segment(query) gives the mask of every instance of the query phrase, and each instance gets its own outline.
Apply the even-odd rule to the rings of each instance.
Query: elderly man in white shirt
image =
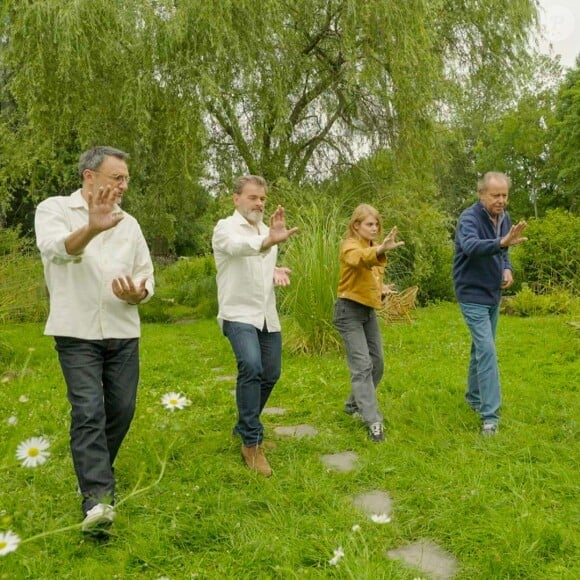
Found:
[[[50,197],[39,204],[35,218],[36,240],[41,253],[51,307],[44,334],[54,337],[71,407],[70,441],[74,466],[82,498],[83,532],[99,533],[111,524],[115,516],[114,505],[115,483],[113,464],[134,415],[139,372],[139,349],[140,323],[137,305],[151,298],[154,291],[153,267],[147,245],[137,221],[119,207],[129,182],[126,153],[111,147],[96,147],[81,154],[79,165],[82,188],[67,196]]]
[[[298,228],[286,229],[284,209],[279,206],[271,217],[269,228],[262,222],[267,190],[267,183],[261,176],[248,175],[237,179],[232,200],[236,208],[232,216],[219,221],[214,229],[212,244],[217,271],[218,301],[219,305],[218,320],[224,334],[229,339],[237,361],[238,372],[236,388],[238,419],[233,431],[242,438],[242,454],[247,467],[269,478],[272,472],[263,450],[263,426],[260,420],[260,415],[281,373],[281,327],[276,308],[274,285],[289,285],[290,269],[276,267],[277,245],[285,241],[296,232]]]

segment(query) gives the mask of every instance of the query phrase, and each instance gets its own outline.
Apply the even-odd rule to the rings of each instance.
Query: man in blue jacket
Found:
[[[456,230],[453,275],[455,293],[460,305],[461,311],[472,337],[471,353],[465,397],[467,402],[482,417],[482,434],[486,436],[496,435],[499,417],[498,413],[502,402],[495,344],[495,339],[502,289],[510,287],[513,283],[512,267],[508,255],[508,248],[528,239],[521,235],[527,224],[524,220],[512,226],[506,209],[510,185],[510,179],[503,173],[487,172],[478,183],[479,201],[464,211],[460,216]]]

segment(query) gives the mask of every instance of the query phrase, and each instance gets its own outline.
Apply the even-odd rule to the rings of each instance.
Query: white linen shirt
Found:
[[[246,323],[262,330],[265,322],[269,332],[279,332],[281,327],[276,307],[276,301],[273,278],[277,255],[277,245],[262,252],[261,246],[269,231],[268,227],[262,222],[257,225],[258,231],[236,210],[232,216],[218,221],[213,232],[212,245],[216,266],[219,310],[218,321],[221,327],[224,320]]]
[[[125,217],[113,228],[101,233],[89,242],[81,254],[69,255],[65,248],[65,240],[74,231],[88,224],[88,206],[79,189],[69,196],[57,196],[48,198],[38,205],[35,217],[36,240],[43,262],[45,279],[50,299],[50,311],[45,330],[46,335],[71,337],[88,340],[100,340],[112,338],[136,338],[140,336],[140,321],[137,307],[117,298],[112,292],[112,280],[116,277],[130,275],[136,284],[146,277],[147,301],[154,293],[153,265],[147,245],[138,222],[126,212],[122,212]]]

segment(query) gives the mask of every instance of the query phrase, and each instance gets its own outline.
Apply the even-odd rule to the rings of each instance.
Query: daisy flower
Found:
[[[376,523],[381,524],[391,523],[391,518],[386,514],[384,513],[382,514],[375,514],[371,515],[371,520]]]
[[[361,530],[361,529],[360,525],[356,524],[352,526],[352,530],[353,532],[357,532]]]
[[[0,556],[4,556],[9,553],[15,551],[20,543],[20,537],[9,530],[6,532],[0,532]]]
[[[340,547],[336,550],[334,550],[334,557],[329,560],[329,564],[335,566],[337,565],[344,555],[344,552],[342,547]]]
[[[6,420],[7,424],[12,426],[17,424],[18,422],[18,420],[16,416],[11,416]]]
[[[191,403],[186,397],[174,392],[170,392],[162,396],[161,402],[166,409],[173,411],[176,409],[181,410]]]
[[[47,450],[50,445],[49,441],[43,437],[33,437],[19,444],[16,453],[17,459],[21,460],[24,467],[35,467],[44,464],[47,460],[50,454]]]
[[[21,395],[18,400],[22,403],[25,403],[29,401],[29,397],[26,395]]]

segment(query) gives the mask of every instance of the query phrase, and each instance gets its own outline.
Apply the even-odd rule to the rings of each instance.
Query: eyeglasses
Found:
[[[115,182],[115,183],[119,185],[123,183],[124,182],[127,184],[131,183],[130,182],[130,176],[118,175],[113,175],[103,174],[102,172],[98,171],[94,171],[94,173],[96,173],[101,174]]]

